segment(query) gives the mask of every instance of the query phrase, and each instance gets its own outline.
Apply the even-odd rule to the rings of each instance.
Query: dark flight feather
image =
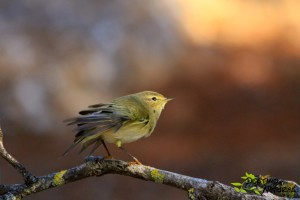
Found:
[[[113,107],[113,104],[96,104],[88,107],[92,108],[91,109],[80,111],[81,116],[65,120],[63,121],[70,125],[77,125],[77,127],[72,131],[76,132],[74,143],[69,149],[67,149],[64,155],[78,144],[87,137],[95,134],[102,133],[109,130],[113,130],[115,132],[121,128],[124,122],[131,120],[129,116],[120,115],[115,112],[123,109]],[[96,151],[94,149],[101,145],[101,139],[96,138],[91,140],[90,140],[83,143],[80,152],[84,151],[87,147],[95,143],[95,145],[92,151]],[[118,112],[121,113],[123,112]]]

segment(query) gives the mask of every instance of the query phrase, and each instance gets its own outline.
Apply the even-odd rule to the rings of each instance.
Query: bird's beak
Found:
[[[168,102],[174,99],[175,98],[166,98],[165,101]]]

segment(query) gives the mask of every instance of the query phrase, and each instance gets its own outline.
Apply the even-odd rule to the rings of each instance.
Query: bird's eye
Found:
[[[152,100],[155,101],[158,99],[156,97],[152,97]]]

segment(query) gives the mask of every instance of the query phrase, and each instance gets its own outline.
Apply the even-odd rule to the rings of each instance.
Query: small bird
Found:
[[[145,91],[128,95],[117,98],[108,103],[101,103],[89,106],[88,109],[79,112],[80,116],[65,120],[68,124],[66,125],[77,125],[74,131],[77,133],[73,144],[67,149],[63,155],[65,155],[73,148],[80,143],[82,145],[80,153],[86,149],[90,145],[95,144],[91,150],[90,155],[102,144],[106,150],[109,158],[111,155],[105,143],[114,143],[117,147],[121,149],[136,161],[136,163],[141,164],[138,159],[133,156],[122,147],[122,144],[133,142],[141,138],[150,136],[156,125],[162,111],[166,103],[173,99],[167,98],[157,92],[149,91]]]

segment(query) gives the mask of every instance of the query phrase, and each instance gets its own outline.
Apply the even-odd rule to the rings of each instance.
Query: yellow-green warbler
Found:
[[[104,145],[109,157],[112,157],[104,142],[113,143],[118,147],[124,151],[138,163],[141,164],[138,160],[123,148],[121,144],[133,142],[141,138],[150,136],[156,125],[162,110],[167,102],[171,100],[156,92],[149,91],[141,92],[120,97],[113,100],[109,103],[101,103],[89,106],[88,110],[79,111],[80,116],[66,120],[69,125],[77,125],[76,132],[77,133],[75,137],[74,144],[67,149],[64,155],[71,149],[81,142],[82,146],[80,153],[93,143],[94,145],[90,153],[91,154],[102,144]]]

